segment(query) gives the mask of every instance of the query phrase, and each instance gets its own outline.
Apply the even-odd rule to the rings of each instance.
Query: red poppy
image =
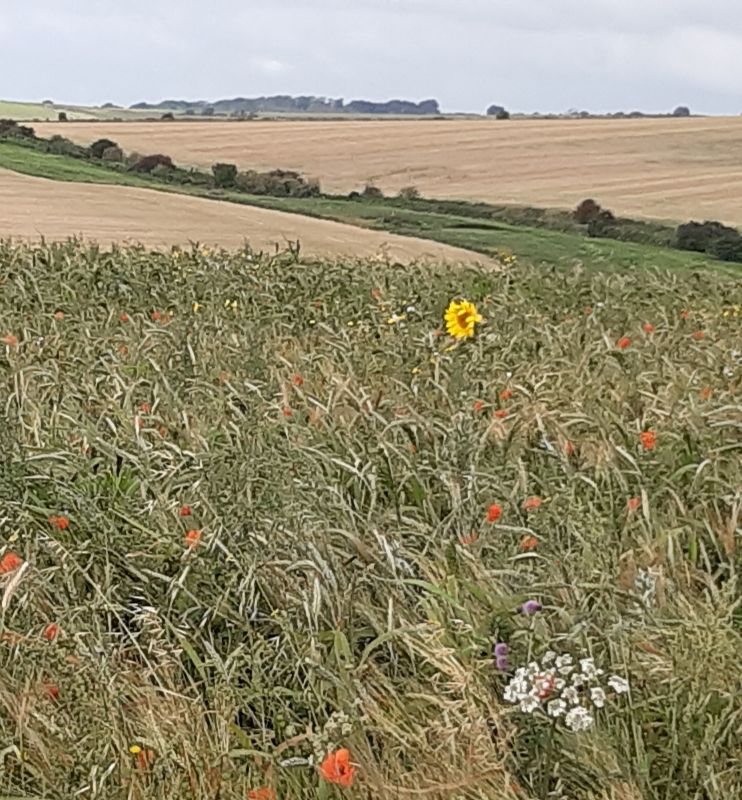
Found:
[[[473,405],[473,410],[476,412],[481,412],[484,406],[484,401],[480,400],[476,400]]]
[[[688,319],[690,315],[690,313],[688,310],[684,310],[680,312],[680,317],[683,319]]]
[[[59,698],[60,693],[59,689],[56,685],[52,684],[45,684],[43,687],[44,693],[52,700],[56,702]]]
[[[136,754],[137,769],[146,770],[151,765],[154,760],[154,752],[149,749],[140,749]]]
[[[18,345],[18,338],[14,335],[9,333],[0,340],[4,344],[9,347]]]
[[[371,290],[371,295],[373,299],[378,300],[381,298],[382,294],[381,290],[377,288],[375,288]]]
[[[64,516],[53,515],[48,518],[48,523],[60,530],[66,530],[69,526],[70,522],[68,518]]]
[[[143,424],[142,420],[137,414],[134,418],[134,424],[135,430],[139,431],[141,428]]]
[[[266,786],[248,791],[248,800],[276,800],[276,795],[275,790],[270,787],[264,787]]]
[[[119,321],[123,323],[125,323],[129,322],[129,317],[126,313],[122,312],[119,317]]]
[[[632,497],[627,500],[627,508],[628,512],[632,513],[637,511],[641,505],[641,498],[637,497]]]
[[[592,314],[593,310],[594,309],[590,306],[585,306],[583,310],[585,315],[589,315]]]
[[[497,504],[491,504],[488,509],[486,518],[488,523],[496,523],[502,515],[502,507]]]
[[[196,530],[194,529],[187,532],[185,536],[185,546],[190,549],[194,549],[196,547],[200,544],[202,534],[200,530]]]
[[[526,535],[521,541],[520,547],[524,551],[530,551],[535,549],[538,545],[538,541],[535,536],[531,535]]]
[[[656,432],[652,430],[640,432],[640,440],[643,447],[647,450],[651,450],[655,448],[657,441],[657,436]]]
[[[150,404],[146,402],[142,402],[144,403],[141,403],[139,408],[141,412],[145,414],[149,414],[151,409]]]
[[[707,400],[711,398],[713,391],[710,387],[705,387],[699,392],[699,396],[701,400]]]
[[[499,396],[500,400],[505,401],[510,399],[513,395],[513,394],[512,390],[508,389],[503,389],[499,394]]]
[[[700,331],[697,331],[692,334],[692,338],[697,341],[703,340],[705,338],[705,334],[704,331],[698,330]]]
[[[128,347],[125,345],[121,345],[119,348],[119,353],[122,355],[128,355]]]
[[[0,576],[11,572],[19,568],[23,564],[23,560],[14,552],[11,551],[4,554],[0,559]]]
[[[304,383],[304,378],[299,374],[294,374],[292,378],[292,380],[293,384],[297,387],[301,387]]]
[[[289,407],[285,407],[282,409],[282,413],[285,418],[290,418],[293,416],[293,412],[291,408]]]
[[[47,641],[52,642],[58,637],[60,630],[59,626],[55,623],[49,623],[45,628],[43,632],[43,636]]]
[[[352,786],[355,771],[355,767],[350,764],[350,753],[347,749],[343,748],[328,754],[323,761],[319,768],[320,773],[323,779],[327,781],[344,787],[348,787]]]
[[[162,316],[161,312],[160,312],[156,310],[151,312],[151,317],[152,321],[158,321],[160,320]]]
[[[534,510],[539,508],[542,504],[542,499],[536,495],[525,500],[523,504],[523,510]]]
[[[472,544],[478,540],[478,536],[477,532],[473,532],[470,534],[459,537],[459,540],[462,545],[467,545]]]
[[[179,516],[182,517],[187,517],[191,515],[192,514],[192,510],[190,506],[188,505],[184,505],[179,511]]]
[[[570,456],[574,455],[575,450],[574,446],[570,440],[566,440],[565,445],[565,451],[568,456]]]
[[[161,425],[158,429],[158,433],[163,440],[167,435],[167,428],[163,425]]]
[[[644,323],[643,328],[644,332],[650,334],[648,333],[652,333],[655,331],[655,327],[653,324],[649,323]]]
[[[499,419],[503,419],[507,417],[508,415],[508,411],[504,409],[499,409],[494,412],[495,417]]]
[[[65,316],[64,312],[60,310],[61,311],[56,311],[54,314],[54,319],[60,321],[64,320]]]
[[[631,339],[625,336],[618,339],[617,346],[621,349],[627,349],[631,344]]]

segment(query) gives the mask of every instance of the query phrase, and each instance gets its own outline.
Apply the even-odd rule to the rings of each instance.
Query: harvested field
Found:
[[[414,184],[425,196],[474,199],[541,206],[570,207],[589,195],[621,215],[676,220],[711,218],[742,225],[742,118],[692,118],[688,119],[509,121],[475,120],[214,122],[37,124],[36,129],[43,137],[61,133],[83,144],[106,135],[130,151],[167,153],[184,165],[209,166],[216,161],[227,161],[255,169],[291,168],[320,179],[326,192],[348,192],[371,180],[388,192]]]
[[[241,246],[246,239],[255,249],[272,250],[276,247],[284,248],[287,241],[300,241],[302,252],[314,255],[335,255],[372,256],[385,251],[392,259],[405,262],[427,256],[450,261],[475,262],[483,259],[469,251],[428,241],[357,228],[353,226],[286,213],[143,189],[51,181],[0,169],[0,237],[63,239],[76,234],[103,242],[133,241],[156,247],[195,241],[231,248]]]

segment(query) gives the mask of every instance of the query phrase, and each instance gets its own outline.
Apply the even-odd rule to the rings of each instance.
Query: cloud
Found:
[[[288,70],[289,66],[280,60],[268,58],[253,58],[251,61],[252,65],[259,71],[270,74],[282,73]]]

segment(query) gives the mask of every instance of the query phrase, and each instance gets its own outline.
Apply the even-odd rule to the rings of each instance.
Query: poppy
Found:
[[[275,790],[270,787],[264,787],[266,786],[248,791],[248,800],[276,800],[276,795]]]
[[[162,316],[161,312],[160,312],[156,310],[151,312],[151,317],[152,321],[158,321],[160,320]]]
[[[657,436],[656,432],[652,430],[640,432],[640,440],[643,447],[647,450],[651,450],[655,448],[657,441]]]
[[[376,288],[372,290],[371,291],[371,296],[373,299],[378,300],[381,298],[382,294],[381,290],[377,288]]]
[[[500,400],[505,401],[510,399],[513,395],[513,391],[509,389],[505,389],[500,392],[499,396]]]
[[[201,531],[196,529],[187,531],[185,538],[185,546],[190,549],[197,547],[200,543],[201,539]]]
[[[69,526],[70,523],[68,518],[64,516],[53,515],[48,518],[48,523],[60,530],[66,530]]]
[[[541,498],[537,496],[533,496],[525,500],[523,504],[523,510],[534,510],[539,508],[542,504]]]
[[[146,402],[143,402],[139,407],[141,412],[145,414],[149,414],[151,409],[150,404]]]
[[[0,341],[4,344],[9,347],[18,345],[18,340],[16,336],[12,334],[8,334],[3,337]]]
[[[182,517],[186,517],[191,516],[192,512],[192,508],[188,505],[184,505],[179,511],[179,516]]]
[[[348,787],[352,786],[355,771],[355,767],[350,764],[350,753],[347,749],[342,748],[327,755],[319,767],[320,774],[324,780],[344,787]]]
[[[535,549],[538,545],[538,541],[536,537],[532,535],[528,535],[523,538],[520,545],[522,551],[530,551]]]
[[[289,407],[285,407],[282,409],[282,413],[285,418],[290,418],[293,416],[293,412],[291,408]]]
[[[710,387],[705,387],[699,392],[699,396],[701,400],[707,400],[711,398],[713,391]]]
[[[45,628],[43,632],[43,636],[47,641],[52,642],[58,637],[60,630],[59,626],[55,623],[49,623]]]
[[[594,309],[590,306],[585,306],[583,310],[585,315],[589,315],[592,314],[593,310]]]
[[[570,440],[566,440],[565,445],[565,453],[569,456],[575,455],[574,454],[575,450],[574,446]]]
[[[14,552],[11,551],[4,554],[0,559],[0,575],[4,575],[17,569],[23,564],[23,560]]]
[[[294,374],[292,378],[292,383],[297,387],[301,387],[304,383],[304,378],[299,374]]]
[[[502,507],[496,504],[491,504],[488,509],[486,518],[488,523],[496,523],[502,515]]]
[[[503,419],[507,417],[508,415],[508,411],[504,409],[499,409],[495,411],[495,417],[499,419]]]
[[[484,406],[484,402],[481,400],[476,400],[473,405],[473,410],[476,412],[481,412]]]
[[[122,312],[119,317],[119,321],[123,323],[125,323],[129,322],[129,316],[125,313]]]
[[[471,534],[459,537],[459,540],[462,545],[467,545],[472,544],[478,540],[478,535],[476,532],[472,532]]]
[[[50,684],[45,684],[43,688],[46,695],[52,700],[56,702],[59,698],[60,693],[59,689],[56,685]]]
[[[621,349],[627,349],[631,344],[631,339],[625,336],[618,339],[617,346]]]
[[[641,504],[641,499],[638,497],[632,497],[627,500],[627,508],[628,512],[632,513],[638,510]]]
[[[705,338],[705,334],[704,331],[697,331],[692,334],[692,338],[697,341],[703,340]]]
[[[690,315],[690,313],[688,310],[684,310],[680,312],[680,317],[683,319],[688,319]]]
[[[60,321],[64,320],[65,316],[64,312],[60,310],[60,311],[55,312],[54,317],[55,320]]]
[[[653,324],[649,323],[644,323],[643,328],[644,332],[650,334],[648,333],[652,333],[655,331],[655,327]]]

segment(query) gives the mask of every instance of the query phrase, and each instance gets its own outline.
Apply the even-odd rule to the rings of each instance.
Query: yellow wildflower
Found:
[[[449,335],[455,338],[460,339],[471,337],[474,335],[476,323],[482,322],[483,318],[478,312],[474,304],[465,300],[460,301],[452,301],[449,306],[445,314],[445,319],[447,331]]]

